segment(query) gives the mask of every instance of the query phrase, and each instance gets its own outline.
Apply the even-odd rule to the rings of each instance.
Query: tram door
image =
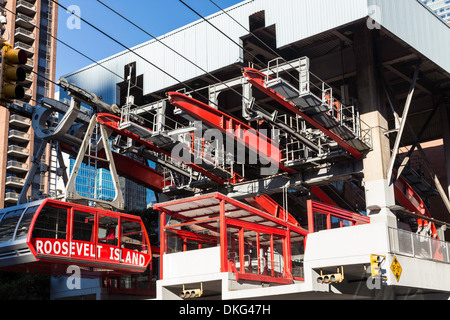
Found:
[[[77,259],[81,259],[89,261],[94,261],[96,257],[95,236],[95,214],[91,212],[74,209],[72,217],[72,242],[75,246],[83,248],[83,250],[72,250],[72,258]]]

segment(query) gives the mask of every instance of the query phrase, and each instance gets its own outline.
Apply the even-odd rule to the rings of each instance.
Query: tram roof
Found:
[[[229,219],[233,219],[248,223],[251,223],[273,228],[284,228],[289,225],[293,229],[298,228],[289,223],[267,213],[250,206],[244,203],[225,196],[219,193],[213,193],[205,195],[193,197],[156,204],[153,209],[164,212],[176,218],[191,222],[197,221],[205,225],[209,225],[212,229],[215,225],[217,221],[213,218],[220,218],[220,204],[223,199],[225,202],[225,216]],[[202,220],[213,219],[212,221],[206,222]]]

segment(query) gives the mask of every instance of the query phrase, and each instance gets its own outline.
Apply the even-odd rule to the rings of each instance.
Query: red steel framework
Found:
[[[258,144],[264,143],[268,144],[261,150],[270,150],[271,141],[266,137],[257,134],[254,129],[222,112],[186,95],[176,92],[168,92],[170,102],[190,115],[225,133],[236,132],[245,132],[248,137],[255,135],[252,139],[257,139]],[[431,217],[430,213],[416,192],[400,178],[395,185],[395,195],[398,202],[407,209],[415,213]],[[256,207],[282,219],[286,219],[291,223],[301,226],[293,216],[267,195],[245,199]],[[121,134],[145,145],[158,152],[169,155],[168,151],[160,149],[150,142],[129,131],[119,129],[120,118],[109,114],[98,114],[98,121],[107,127]],[[281,103],[303,117],[308,121],[315,121],[302,113],[294,106],[276,93],[264,87],[265,75],[255,69],[245,69],[247,77],[253,76],[249,81],[275,98]],[[157,175],[153,172],[148,172],[144,175],[136,172],[145,172],[140,170],[131,170],[138,180],[145,180],[146,185],[150,181],[154,185],[151,189],[160,188],[164,183],[162,175]],[[312,123],[338,142],[345,144],[346,149],[357,158],[363,155],[332,132],[317,123]],[[189,166],[222,185],[226,183],[224,179],[215,175],[198,165],[190,163]],[[313,186],[311,190],[321,201],[330,205],[335,205],[334,201],[330,198],[318,187]],[[279,161],[279,148],[276,156],[266,154],[273,161],[278,161],[277,165],[283,172],[291,172],[292,170],[284,167]],[[229,182],[234,183],[247,181],[242,177],[233,172],[233,177]],[[236,135],[235,140],[249,148],[253,147]],[[436,229],[433,223],[432,228],[433,235],[437,237]],[[428,223],[419,219],[419,225]],[[151,180],[145,178],[150,174]]]
[[[366,224],[370,223],[370,218],[361,214],[342,209],[336,206],[329,205],[311,200],[307,200],[308,224],[308,230],[310,234],[322,230],[327,230],[335,228],[340,228],[348,226],[355,226],[361,224]]]
[[[302,281],[302,276],[293,274],[293,265],[291,259],[291,245],[295,243],[303,248],[308,231],[236,200],[227,197],[219,193],[215,193],[207,195],[168,202],[154,205],[154,209],[161,212],[160,249],[160,278],[163,279],[164,254],[171,252],[168,246],[168,235],[180,238],[184,241],[197,242],[196,249],[206,246],[220,246],[220,272],[233,272],[238,280],[250,280],[286,284],[293,283],[294,279]],[[211,234],[197,233],[185,230],[190,226],[204,230],[209,230]],[[180,223],[166,225],[166,219],[167,215],[179,220]],[[248,245],[253,247],[255,256],[249,257]],[[183,246],[183,251],[187,250],[186,242]],[[276,254],[275,245],[280,250]],[[280,259],[276,263],[275,255]],[[267,257],[263,259],[263,251]]]
[[[431,214],[429,210],[421,198],[414,190],[405,180],[398,176],[394,185],[394,191],[395,197],[400,204],[407,210],[416,214],[426,217],[431,218]],[[430,222],[431,232],[434,238],[438,238],[437,230],[435,224]],[[417,219],[419,227],[428,226],[429,222],[427,220]]]
[[[199,101],[178,92],[168,92],[168,98],[171,104],[179,108],[185,112],[198,119],[205,122],[209,126],[218,129],[225,134],[231,134],[236,141],[255,153],[268,159],[279,168],[282,172],[294,172],[296,171],[285,167],[280,163],[282,157],[279,145],[253,128],[221,111],[211,107]],[[251,144],[256,141],[256,145]]]
[[[110,114],[99,114],[98,119],[99,123],[116,132],[126,137],[128,137],[143,145],[148,147],[153,150],[171,156],[170,152],[159,148],[152,143],[136,134],[124,129],[119,129],[119,125],[121,118]],[[283,219],[287,219],[289,222],[299,226],[298,222],[285,210],[268,196],[264,195],[259,197],[255,197],[249,200],[258,205],[262,209],[274,215]],[[215,113],[217,110],[201,103],[193,99],[186,99],[189,97],[177,93],[174,95],[185,102],[184,106],[189,114],[194,115],[193,111],[190,107],[201,104],[204,111],[203,115],[207,112]],[[217,176],[198,165],[193,163],[187,163],[187,165],[215,181],[221,185],[224,185],[228,182],[222,178]],[[153,175],[150,183],[151,183],[157,186],[165,184],[162,176]],[[243,182],[246,180],[235,173],[232,180],[231,178],[231,183]],[[270,143],[270,140],[265,140],[261,138],[261,143]],[[138,181],[141,180],[140,175],[136,172],[133,174],[138,177]],[[242,125],[247,128],[246,124],[240,124],[239,127]],[[230,121],[234,123],[239,123],[235,121]],[[147,185],[150,180],[146,180]],[[168,95],[172,97],[172,93]],[[120,167],[122,166],[118,166],[118,172]]]
[[[285,97],[282,96],[276,92],[272,89],[266,87],[265,83],[267,76],[261,72],[255,69],[251,68],[244,68],[244,75],[248,80],[248,82],[255,86],[255,87],[269,96],[279,103],[288,110],[302,117],[306,121],[324,133],[329,137],[336,142],[346,150],[356,159],[360,160],[364,157],[363,153],[352,146],[345,141],[338,135],[332,131],[326,128],[321,124],[315,120],[311,117],[302,112],[291,102],[287,101]]]
[[[98,122],[117,133],[130,138],[139,143],[151,149],[152,150],[171,157],[171,152],[158,147],[154,144],[136,134],[125,129],[119,129],[119,126],[121,119],[120,117],[114,115],[103,113],[97,115]],[[192,169],[201,173],[213,180],[221,184],[223,184],[227,181],[211,173],[207,170],[193,163],[189,163],[185,165],[187,165],[192,168]],[[164,180],[163,179],[162,175],[160,175],[160,179]],[[144,129],[151,130],[146,128]],[[159,179],[158,177],[155,178]]]
[[[175,106],[192,116],[202,121],[225,134],[231,134],[236,141],[254,152],[261,154],[272,162],[278,168],[284,172],[291,173],[296,171],[283,166],[281,162],[281,151],[278,145],[270,139],[244,123],[235,119],[228,115],[197,100],[177,92],[168,92],[169,101]],[[263,196],[246,199],[247,201],[252,203],[263,210],[277,217],[287,220],[295,225],[300,226],[294,217],[281,206],[268,196],[264,195]],[[231,183],[246,182],[245,178],[241,177],[235,173]],[[257,141],[256,146],[252,145],[250,141]]]
[[[244,280],[268,282],[282,284],[289,284],[296,280],[303,280],[301,255],[303,255],[308,234],[326,229],[348,227],[371,222],[368,217],[332,206],[313,201],[308,201],[308,231],[286,221],[277,218],[267,213],[218,193],[172,201],[155,205],[154,209],[160,212],[160,276],[163,280],[164,260],[164,255],[182,251],[194,250],[214,246],[220,246],[220,272],[233,272],[238,280]],[[183,246],[174,251],[169,242],[170,237],[181,239]],[[166,224],[168,216],[172,217],[170,224]],[[319,226],[318,223],[321,219],[327,221]]]
[[[112,152],[113,159],[118,173],[123,176],[140,184],[158,193],[162,192],[164,185],[163,175],[158,171],[144,164],[129,158],[116,152]],[[107,163],[102,159],[106,159],[105,151],[102,149],[97,152],[96,158],[99,160],[97,165],[107,167]],[[75,154],[72,148],[62,143],[60,143],[62,149],[70,154]]]

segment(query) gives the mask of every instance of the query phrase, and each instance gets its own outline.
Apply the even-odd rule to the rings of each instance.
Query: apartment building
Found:
[[[56,4],[49,0],[6,0],[1,4],[7,21],[3,35],[3,40],[16,48],[25,50],[29,56],[26,66],[29,71],[23,84],[25,88],[25,97],[20,101],[14,101],[18,104],[27,103],[34,106],[40,98],[45,96],[53,98],[55,90],[54,84],[56,64],[56,48],[57,18],[58,12]],[[27,173],[31,166],[32,156],[42,142],[35,138],[30,119],[2,107],[0,111],[0,208],[16,204],[25,180]],[[28,195],[35,198],[48,193],[49,185],[48,173],[42,175],[34,181]],[[44,157],[45,163],[49,163],[50,150],[46,151]]]

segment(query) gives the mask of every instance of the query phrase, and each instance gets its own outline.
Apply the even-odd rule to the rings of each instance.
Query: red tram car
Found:
[[[146,230],[140,217],[86,206],[49,199],[46,199],[0,210],[0,269],[18,272],[53,274],[66,274],[68,265],[77,265],[85,273],[97,276],[110,276],[141,272],[145,271],[151,261],[152,254],[150,244]]]

